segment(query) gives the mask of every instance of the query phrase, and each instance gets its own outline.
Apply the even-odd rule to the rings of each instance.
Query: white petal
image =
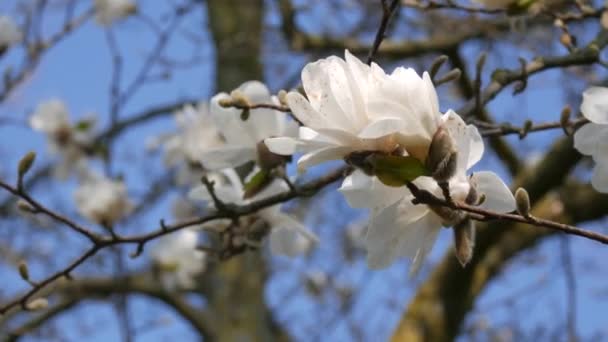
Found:
[[[602,125],[594,123],[588,123],[581,127],[575,132],[574,137],[574,147],[581,153],[587,155],[594,155],[598,149],[599,142],[603,140],[608,139],[608,125]]]
[[[298,140],[293,138],[287,137],[279,137],[275,138],[268,138],[264,140],[265,144],[271,152],[276,154],[288,156],[296,153],[299,142]]]
[[[478,192],[479,196],[485,195],[485,200],[480,206],[481,208],[502,213],[512,212],[516,207],[514,196],[510,190],[498,175],[489,171],[482,171],[474,174],[471,179]]]
[[[220,170],[220,169],[236,167],[241,165],[256,158],[256,152],[255,148],[246,146],[225,146],[225,147],[210,149],[204,152],[200,159],[201,162],[205,169],[210,170]]]
[[[355,170],[352,174],[345,178],[339,190],[345,197],[350,206],[354,208],[369,208],[380,209],[388,206],[394,203],[400,199],[405,195],[406,191],[404,188],[390,187],[383,184],[375,177],[371,177],[359,170]]]
[[[394,117],[382,117],[374,120],[365,127],[358,135],[359,138],[364,139],[375,139],[383,137],[406,129],[406,122],[400,118]]]
[[[458,165],[457,167],[460,172],[466,171],[480,160],[484,151],[483,141],[476,127],[472,125],[467,125],[458,114],[451,110],[449,110],[443,117],[444,124],[456,144],[458,155]]]
[[[608,88],[602,87],[592,87],[583,92],[583,99],[580,110],[586,118],[595,123],[602,124],[608,124]]]
[[[369,267],[373,269],[379,269],[387,267],[394,261],[398,254],[398,241],[397,237],[399,233],[399,227],[396,223],[398,216],[398,210],[399,202],[398,202],[372,215],[365,242],[367,253],[367,262]]]
[[[410,267],[409,274],[411,276],[416,275],[435,243],[439,232],[441,228],[441,223],[440,218],[436,215],[430,213],[415,223],[415,227],[411,227],[414,229],[422,230],[423,234],[421,238],[420,246],[416,254]]]
[[[308,101],[304,96],[297,92],[289,92],[286,97],[287,102],[294,116],[301,122],[306,126],[315,129],[321,128],[330,126],[329,124],[324,116],[323,116],[315,109],[311,105]]]
[[[604,193],[608,193],[608,162],[600,162],[602,163],[597,163],[593,171],[591,182],[592,186],[598,191]]]
[[[328,147],[317,150],[304,155],[298,161],[298,170],[301,172],[312,166],[328,161],[333,160],[337,160],[341,159],[349,153],[352,152],[352,148],[339,146],[337,147]]]

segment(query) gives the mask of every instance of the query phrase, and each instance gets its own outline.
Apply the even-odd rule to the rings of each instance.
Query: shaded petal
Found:
[[[592,186],[598,191],[604,193],[608,193],[608,162],[601,162],[596,164],[593,173],[591,181]]]
[[[479,196],[485,195],[485,200],[479,207],[489,210],[504,213],[513,212],[516,208],[515,198],[510,190],[498,175],[493,172],[488,171],[476,172],[471,178],[471,181],[478,192]]]
[[[414,276],[419,270],[435,243],[442,224],[440,218],[436,215],[429,213],[420,220],[413,224],[411,229],[417,229],[422,231],[420,239],[420,246],[416,254],[410,267],[409,274],[410,276]]]
[[[205,151],[200,158],[200,160],[204,168],[208,170],[216,170],[235,167],[239,166],[249,161],[256,159],[256,151],[254,147],[242,146],[225,146],[225,147],[210,149]]]
[[[406,122],[400,118],[394,117],[381,117],[374,120],[367,125],[358,135],[359,138],[364,139],[376,139],[398,132],[407,128]]]
[[[442,118],[445,126],[448,130],[456,145],[458,153],[458,164],[457,168],[459,172],[464,174],[467,170],[481,159],[484,151],[484,145],[480,134],[476,127],[472,125],[467,125],[458,114],[451,110],[449,110]]]
[[[289,92],[286,97],[286,100],[294,116],[301,122],[306,126],[313,129],[317,129],[330,126],[329,125],[327,118],[313,108],[306,98],[298,92]]]
[[[277,138],[268,138],[264,140],[265,144],[271,152],[276,154],[283,155],[287,156],[296,153],[300,140],[288,137],[279,137]]]
[[[298,161],[298,170],[301,172],[312,166],[328,161],[333,160],[338,160],[343,158],[343,157],[354,150],[350,147],[338,146],[336,147],[330,146],[308,153],[301,157]]]
[[[602,125],[594,123],[589,123],[584,125],[577,130],[574,135],[574,147],[581,153],[587,155],[591,155],[595,154],[598,149],[599,142],[608,138],[608,125]]]
[[[339,190],[345,197],[350,206],[354,208],[368,208],[381,209],[393,204],[404,196],[407,192],[405,188],[390,187],[383,184],[375,177],[367,175],[359,170],[355,170],[352,174],[345,178]]]
[[[592,87],[583,92],[583,100],[580,109],[584,116],[591,121],[598,124],[608,124],[608,88],[602,87]]]

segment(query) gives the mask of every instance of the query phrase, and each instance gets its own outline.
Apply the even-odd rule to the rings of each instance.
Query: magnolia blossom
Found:
[[[154,148],[162,143],[165,153],[165,161],[168,166],[180,166],[176,178],[176,182],[181,185],[192,184],[195,182],[199,182],[203,169],[199,161],[200,156],[206,151],[211,148],[217,148],[224,145],[224,141],[214,121],[210,115],[207,103],[201,102],[197,106],[187,105],[175,113],[174,116],[178,129],[176,133],[163,136],[151,142],[150,146]]]
[[[285,97],[293,114],[306,126],[300,128],[299,139],[282,137],[264,140],[271,152],[289,156],[299,150],[307,153],[298,160],[298,170],[303,170],[310,166],[334,159],[341,159],[356,151],[374,151],[393,153],[400,147],[407,153],[423,161],[433,136],[442,120],[436,92],[429,75],[425,72],[421,77],[411,68],[398,67],[390,74],[386,74],[375,62],[368,66],[346,51],[344,61],[335,55],[306,65],[302,72],[302,82],[307,98],[297,92],[291,92]]]
[[[451,226],[459,224],[464,220],[462,214],[443,207],[439,208],[426,205],[416,205],[412,203],[413,195],[407,189],[390,187],[383,184],[375,177],[370,177],[360,171],[356,171],[345,179],[340,189],[351,206],[357,208],[372,208],[372,214],[365,243],[368,254],[368,262],[371,268],[382,268],[388,266],[395,258],[404,256],[414,261],[410,272],[416,272],[431,249],[442,226]],[[499,177],[492,172],[482,171],[467,177],[467,170],[481,159],[484,147],[481,137],[475,126],[467,125],[455,112],[448,112],[441,119],[441,124],[450,134],[458,151],[456,169],[449,182],[450,193],[453,200],[474,205],[483,198],[479,207],[499,212],[509,212],[515,210],[515,201],[511,192]],[[426,190],[443,199],[443,193],[436,180],[424,176],[416,179],[413,183],[421,189]]]
[[[81,215],[92,221],[105,226],[110,226],[126,216],[132,210],[133,206],[128,197],[127,190],[123,182],[112,180],[98,174],[90,173],[84,176],[84,179],[74,193],[74,198],[77,208]]]
[[[223,108],[221,103],[237,99],[255,104],[278,104],[278,100],[270,95],[269,91],[263,83],[256,81],[250,81],[244,83],[231,94],[221,93],[211,98],[210,112],[226,141],[224,146],[208,148],[199,158],[206,169],[215,170],[239,166],[249,161],[259,161],[259,145],[266,138],[277,136],[295,136],[297,132],[297,125],[294,121],[290,121],[285,114],[275,110],[263,108],[253,109],[246,120],[241,119],[242,110],[233,108]]]
[[[591,180],[592,185],[598,192],[608,193],[608,88],[600,87],[593,87],[586,90],[583,94],[583,100],[581,106],[581,113],[591,122],[586,124],[576,131],[574,138],[574,147],[583,154],[591,156],[596,164],[593,173]]]
[[[93,138],[91,131],[91,127],[94,123],[94,119],[82,121],[85,125],[81,125],[82,127],[75,126],[70,123],[68,110],[63,102],[57,99],[51,99],[38,105],[35,111],[29,120],[30,126],[35,130],[45,133],[47,136],[51,153],[58,154],[62,157],[62,160],[57,166],[54,171],[56,176],[63,178],[67,177],[71,170],[75,168],[81,170],[85,169],[85,147],[90,146]]]
[[[94,0],[95,10],[95,14],[97,22],[102,25],[109,25],[134,13],[137,11],[137,5],[133,2],[129,0]]]
[[[270,234],[269,239],[271,251],[276,254],[286,255],[291,257],[308,251],[318,240],[317,236],[311,232],[300,222],[289,215],[281,212],[280,205],[276,205],[260,210],[255,214],[266,223],[270,228]],[[276,180],[253,197],[249,199],[244,199],[243,185],[235,171],[231,169],[228,169],[223,171],[228,181],[224,183],[216,184],[214,188],[214,192],[219,199],[225,203],[231,203],[242,205],[250,203],[282,192],[288,189],[281,181]],[[210,195],[205,186],[200,186],[193,189],[190,193],[191,198],[197,200],[204,200],[212,204],[212,200]]]
[[[0,54],[14,44],[18,43],[22,38],[22,34],[21,32],[11,17],[4,15],[0,15]]]
[[[177,287],[186,288],[192,288],[194,285],[194,277],[203,272],[206,266],[206,253],[197,249],[198,235],[195,230],[184,229],[161,238],[151,251],[151,256],[154,261],[160,268],[162,272],[162,281],[167,288],[173,289]]]

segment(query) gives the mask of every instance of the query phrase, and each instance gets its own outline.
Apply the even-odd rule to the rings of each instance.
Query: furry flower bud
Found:
[[[432,139],[427,158],[426,163],[427,168],[430,172],[432,177],[439,182],[447,182],[454,175],[457,165],[457,151],[453,139],[444,127],[440,126],[435,133]]]
[[[454,243],[456,256],[462,266],[465,267],[470,261],[473,255],[473,251],[475,243],[475,227],[473,221],[469,219],[466,219],[461,222],[453,227],[454,235]]]
[[[529,217],[530,215],[530,201],[529,196],[527,192],[524,188],[518,188],[515,193],[516,206],[517,210],[521,215],[525,217]]]

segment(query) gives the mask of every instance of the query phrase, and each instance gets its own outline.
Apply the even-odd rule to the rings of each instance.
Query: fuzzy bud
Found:
[[[29,275],[29,271],[27,263],[24,261],[20,261],[18,265],[18,267],[19,273],[22,279],[26,281],[29,281],[30,277]]]
[[[529,196],[527,192],[524,188],[518,188],[515,193],[516,206],[517,210],[521,215],[525,217],[529,217],[530,215],[530,201]]]
[[[18,165],[18,174],[19,178],[21,178],[29,171],[32,166],[34,162],[36,157],[36,153],[32,151],[30,151],[21,159]]]
[[[287,91],[286,91],[282,89],[278,92],[277,96],[279,101],[281,105],[286,106],[288,106],[287,97]]]
[[[25,305],[25,309],[31,311],[35,311],[45,309],[48,307],[48,300],[45,298],[38,298],[29,302]]]
[[[233,105],[237,106],[238,107],[246,107],[250,106],[250,104],[249,100],[245,94],[240,90],[238,89],[234,89],[230,94],[232,101]]]
[[[473,221],[469,219],[466,219],[461,222],[453,227],[454,235],[454,239],[455,253],[458,260],[464,268],[470,261],[473,255],[473,251],[475,243],[475,227]]]
[[[570,136],[572,133],[570,129],[570,124],[571,110],[570,106],[565,106],[562,110],[560,117],[560,124],[563,130],[566,135]]]
[[[448,131],[444,127],[440,126],[433,136],[430,147],[426,163],[427,168],[435,180],[439,182],[447,182],[455,174],[457,166],[457,153],[454,142]]]
[[[17,208],[21,211],[25,213],[37,213],[37,210],[33,207],[27,202],[21,199],[17,201]]]

